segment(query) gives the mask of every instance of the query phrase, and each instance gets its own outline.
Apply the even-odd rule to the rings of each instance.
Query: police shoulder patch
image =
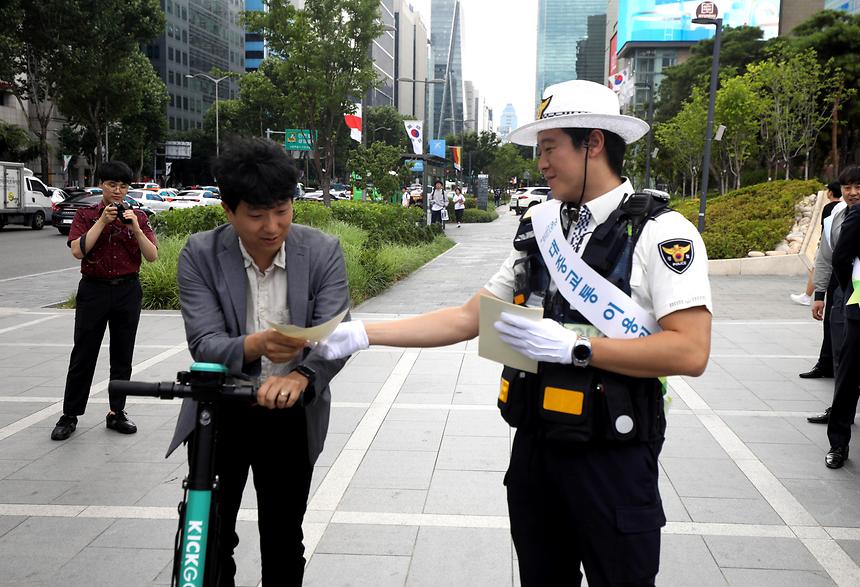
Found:
[[[674,239],[660,242],[658,246],[660,256],[667,267],[676,273],[681,274],[687,270],[691,265],[694,257],[694,250],[692,241],[687,239]]]

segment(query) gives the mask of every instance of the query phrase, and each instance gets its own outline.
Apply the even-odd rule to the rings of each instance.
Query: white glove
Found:
[[[571,364],[573,347],[578,337],[577,333],[546,317],[538,322],[506,312],[501,312],[500,320],[494,323],[494,327],[499,333],[502,340],[527,357],[540,362],[548,362],[566,364]]]
[[[338,325],[333,333],[321,341],[315,351],[320,354],[323,358],[328,360],[344,358],[349,356],[357,351],[369,348],[369,340],[364,325],[362,321],[351,321],[347,322],[342,322]]]

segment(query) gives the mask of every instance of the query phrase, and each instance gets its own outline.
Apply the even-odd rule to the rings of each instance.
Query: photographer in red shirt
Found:
[[[130,209],[124,201],[133,175],[129,165],[119,161],[109,161],[101,164],[98,174],[103,195],[102,201],[89,207],[78,210],[72,224],[67,243],[74,257],[81,260],[81,279],[76,296],[74,342],[64,394],[63,414],[50,435],[53,440],[65,440],[75,431],[78,416],[84,414],[105,329],[110,328],[110,380],[129,380],[132,370],[132,358],[141,308],[142,291],[138,276],[142,257],[151,263],[158,258],[157,241],[144,212]],[[125,396],[110,395],[110,412],[106,416],[106,427],[124,434],[134,434],[138,429],[125,413]]]

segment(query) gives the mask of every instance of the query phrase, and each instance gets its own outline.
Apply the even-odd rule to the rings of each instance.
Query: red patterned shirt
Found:
[[[142,256],[137,240],[133,233],[131,224],[124,224],[118,218],[105,227],[96,243],[86,242],[87,256],[81,261],[81,273],[85,276],[100,279],[111,279],[139,272]],[[105,207],[105,203],[101,202],[85,208],[79,209],[76,213],[68,237],[69,243],[87,233],[99,219]],[[155,244],[156,240],[145,213],[139,210],[134,210],[141,228],[148,239]]]

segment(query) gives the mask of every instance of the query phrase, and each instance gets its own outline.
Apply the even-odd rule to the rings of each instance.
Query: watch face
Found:
[[[573,355],[576,359],[581,360],[587,360],[591,355],[591,349],[589,345],[581,343],[575,345],[573,351]]]

